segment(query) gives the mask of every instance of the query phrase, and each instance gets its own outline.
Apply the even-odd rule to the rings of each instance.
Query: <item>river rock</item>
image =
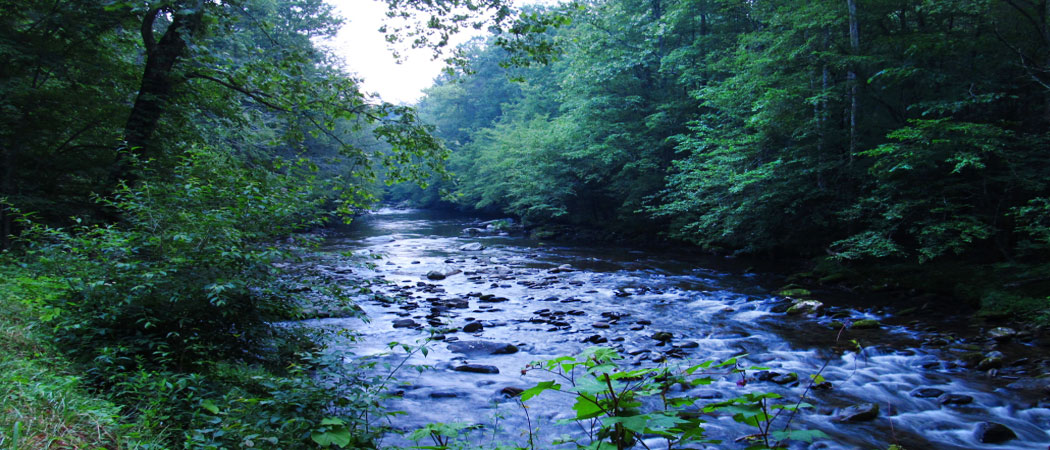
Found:
[[[817,312],[824,306],[822,302],[814,300],[803,300],[793,304],[785,311],[789,315],[793,315],[812,314]]]
[[[520,350],[513,344],[471,340],[473,341],[459,341],[447,344],[449,351],[456,353],[461,353],[470,356],[513,354]]]
[[[593,322],[592,327],[600,329],[605,329],[610,328],[610,324],[606,322],[602,322],[601,321],[597,322]]]
[[[982,360],[977,365],[977,369],[983,371],[993,369],[997,369],[1003,367],[1003,360],[1004,354],[997,351],[987,353]]]
[[[945,393],[937,398],[938,402],[943,405],[963,405],[967,404],[972,403],[974,399],[972,396],[960,394]]]
[[[1050,378],[1034,378],[1030,379],[1025,379],[1008,384],[1006,387],[1015,390],[1025,390],[1040,391],[1046,394],[1050,395]]]
[[[393,328],[410,328],[419,327],[418,323],[411,319],[401,319],[393,321]]]
[[[1000,342],[1004,342],[1009,340],[1013,338],[1018,334],[1016,330],[1006,327],[998,327],[988,331],[987,336],[992,339]]]
[[[455,367],[454,370],[460,372],[474,373],[485,374],[498,374],[500,373],[498,368],[494,366],[489,365],[473,364],[466,364],[459,366]]]
[[[974,439],[981,443],[992,444],[999,444],[1017,438],[1016,434],[1013,430],[1002,424],[991,422],[982,422],[977,425],[974,432]]]
[[[497,392],[500,395],[507,398],[511,398],[520,396],[523,391],[525,390],[517,387],[509,386],[501,389]]]
[[[446,278],[446,275],[438,271],[431,271],[426,274],[426,278],[430,280],[442,280]]]
[[[670,342],[673,338],[673,334],[669,332],[661,331],[662,332],[657,332],[652,335],[651,338],[658,341],[663,342]]]
[[[599,344],[608,342],[608,339],[600,335],[596,334],[585,338],[580,342],[586,343]]]
[[[876,403],[866,403],[852,406],[843,409],[835,416],[834,420],[840,422],[854,422],[869,421],[875,419],[879,413],[879,405]]]
[[[485,246],[480,243],[470,243],[459,247],[459,251],[481,251],[485,249]]]
[[[934,388],[919,388],[911,391],[910,396],[918,398],[937,398],[946,393],[942,390]]]
[[[468,333],[473,333],[482,331],[484,328],[483,324],[479,322],[470,322],[463,327],[461,331]]]
[[[772,382],[782,385],[792,383],[798,380],[797,374],[793,373],[786,373],[788,374],[777,375],[771,378]]]
[[[881,323],[879,321],[871,319],[861,319],[853,322],[851,326],[852,329],[876,329],[881,327]]]
[[[792,288],[788,289],[783,289],[776,294],[783,297],[795,297],[793,298],[803,297],[811,295],[811,293],[809,290],[802,288]]]

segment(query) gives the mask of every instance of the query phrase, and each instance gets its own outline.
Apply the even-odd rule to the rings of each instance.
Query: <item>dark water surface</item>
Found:
[[[498,393],[506,386],[524,388],[552,377],[520,372],[529,362],[574,354],[594,344],[582,341],[596,335],[609,341],[600,345],[621,348],[628,365],[652,366],[674,345],[685,358],[667,358],[665,365],[724,359],[747,352],[746,364],[762,365],[780,373],[797,372],[803,384],[794,386],[756,380],[738,387],[739,375],[722,377],[689,393],[718,400],[749,391],[778,392],[788,399],[797,399],[808,383],[808,376],[827,364],[822,374],[834,388],[810,393],[808,402],[818,406],[795,419],[797,424],[826,432],[832,439],[796,444],[796,448],[884,448],[896,442],[910,449],[1046,449],[1050,443],[1050,408],[1037,392],[1006,388],[1010,380],[952,366],[949,349],[923,345],[923,335],[902,326],[885,326],[878,330],[852,331],[845,337],[828,327],[831,317],[795,317],[772,311],[785,300],[771,294],[784,283],[778,277],[749,273],[746,261],[588,245],[545,244],[518,236],[467,236],[462,230],[475,225],[469,217],[430,211],[384,209],[357,220],[352,226],[329,237],[325,251],[383,255],[374,271],[354,269],[358,274],[381,276],[392,284],[379,290],[401,302],[365,300],[360,305],[371,319],[319,319],[308,322],[317,327],[357,330],[363,339],[351,349],[334,348],[357,356],[385,352],[389,341],[413,343],[429,336],[430,319],[456,328],[477,320],[485,327],[478,333],[448,332],[446,340],[479,341],[514,344],[521,351],[500,355],[466,355],[450,351],[446,342],[432,342],[428,356],[415,356],[410,363],[433,365],[432,371],[399,373],[403,395],[388,405],[408,413],[396,420],[397,427],[410,430],[430,422],[465,422],[486,425],[484,440],[525,443],[526,418],[517,402]],[[542,442],[580,429],[553,423],[573,416],[570,397],[547,392],[528,402],[530,418]],[[709,436],[727,442],[707,448],[744,448],[733,439],[755,432],[724,415],[707,416]],[[987,421],[1005,424],[1020,437],[1004,444],[982,444],[973,437],[976,424]],[[840,408],[867,402],[880,404],[880,415],[872,421],[842,424],[832,420]],[[909,394],[917,388],[932,388],[974,398],[970,404],[943,405],[934,398],[918,398]],[[467,362],[498,367],[499,374],[463,373],[451,369]],[[842,308],[851,320],[869,318],[895,323],[885,314],[868,310]],[[650,337],[659,330],[674,333],[670,345],[661,345]],[[428,271],[459,272],[441,280],[427,280]],[[394,320],[411,319],[422,328],[394,328]],[[865,349],[861,352],[842,352],[854,338]],[[478,294],[493,295],[507,301],[483,302]],[[482,251],[460,250],[473,242],[486,246]],[[442,308],[452,300],[467,308]],[[594,328],[595,321],[608,323],[609,328]],[[388,443],[404,444],[399,437],[391,437]],[[552,270],[567,265],[572,271]]]

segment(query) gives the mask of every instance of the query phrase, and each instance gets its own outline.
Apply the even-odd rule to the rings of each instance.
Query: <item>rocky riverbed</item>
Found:
[[[575,430],[553,422],[573,417],[570,399],[544,395],[529,401],[528,419],[514,396],[545,377],[521,371],[529,362],[573,354],[594,345],[619,349],[629,367],[645,367],[724,359],[747,353],[745,362],[770,369],[718,377],[713,384],[675,393],[717,401],[749,391],[776,392],[792,400],[807,392],[808,402],[817,406],[796,419],[804,427],[824,431],[830,438],[796,448],[885,448],[894,442],[910,449],[1047,448],[1050,443],[1050,386],[1047,337],[1033,331],[983,324],[968,326],[950,310],[936,309],[930,300],[901,294],[894,305],[873,308],[868,305],[885,303],[844,292],[811,292],[812,287],[787,285],[782,277],[751,269],[753,262],[596,246],[543,243],[525,238],[507,221],[482,222],[456,215],[426,211],[385,209],[359,219],[352,227],[331,234],[324,247],[324,260],[310,263],[313,273],[349,283],[372,277],[384,280],[356,298],[368,321],[348,316],[355,311],[320,311],[308,324],[322,329],[354,329],[361,338],[352,348],[332,347],[350,358],[386,352],[389,342],[429,342],[427,355],[417,354],[408,362],[432,366],[423,372],[402,371],[389,407],[407,412],[395,425],[407,431],[431,422],[469,422],[488,427],[475,439],[522,443],[529,421],[545,440]],[[733,440],[754,432],[725,414],[708,416],[708,434],[727,443],[710,448],[744,448]],[[819,389],[810,389],[810,375],[819,373],[827,382]],[[374,263],[372,268],[358,265],[362,257]]]

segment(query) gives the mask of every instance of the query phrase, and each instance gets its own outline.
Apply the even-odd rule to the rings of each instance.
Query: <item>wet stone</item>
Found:
[[[1013,338],[1018,334],[1016,330],[1006,327],[998,327],[988,331],[987,336],[992,339],[996,341],[1003,342],[1007,341]]]
[[[657,332],[652,335],[651,338],[658,341],[663,342],[670,342],[673,338],[673,334],[669,332],[661,331],[663,332]]]
[[[869,421],[878,417],[879,413],[879,405],[876,403],[866,403],[843,408],[833,419],[838,422],[856,422]]]
[[[523,391],[525,390],[517,387],[509,386],[501,389],[497,392],[500,395],[507,398],[511,398],[520,396]]]
[[[870,329],[876,329],[882,327],[879,321],[871,319],[860,319],[862,320],[857,320],[852,323],[851,328],[859,330]]]
[[[394,328],[412,328],[420,326],[414,320],[410,319],[398,319],[400,320],[395,320],[392,324]]]
[[[605,329],[610,328],[610,324],[606,322],[599,322],[592,323],[592,327],[600,329]]]
[[[910,396],[918,398],[937,398],[946,393],[942,390],[933,388],[919,388],[911,391]]]
[[[596,334],[583,339],[581,342],[585,343],[589,343],[598,344],[608,342],[608,339],[600,335]]]
[[[498,374],[500,373],[498,368],[494,366],[489,365],[473,364],[463,364],[465,365],[458,366],[454,368],[455,371],[462,372],[484,374]]]
[[[1008,427],[1002,424],[991,422],[982,422],[975,427],[974,435],[974,439],[981,443],[992,444],[1000,444],[1008,441],[1017,438],[1016,433]]]
[[[974,399],[972,396],[965,395],[961,394],[957,394],[945,393],[937,398],[937,401],[943,405],[963,405],[972,403]]]
[[[463,327],[462,330],[467,333],[473,333],[478,332],[483,330],[484,328],[483,324],[479,322],[470,322]]]
[[[520,350],[515,345],[507,343],[490,342],[484,341],[458,341],[447,345],[450,352],[465,354],[469,356],[513,354]]]

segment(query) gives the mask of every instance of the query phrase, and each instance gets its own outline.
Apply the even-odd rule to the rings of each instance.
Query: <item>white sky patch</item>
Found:
[[[447,55],[435,60],[431,49],[410,49],[408,43],[396,44],[404,62],[398,64],[383,33],[378,31],[386,19],[387,5],[381,0],[327,0],[345,20],[342,28],[334,39],[324,43],[345,61],[347,69],[363,79],[363,91],[379,93],[383,100],[393,103],[413,104],[423,97],[422,90],[431,86],[445,66],[443,59]],[[473,38],[486,34],[486,30],[476,30],[466,27],[452,38],[450,49]],[[511,0],[517,6],[532,4],[556,4],[559,0]]]
[[[422,90],[431,86],[446,64],[442,59],[434,60],[432,49],[410,49],[408,43],[396,44],[404,62],[398,64],[383,33],[378,31],[386,18],[387,5],[380,0],[328,0],[344,19],[343,27],[334,39],[326,43],[339,56],[344,59],[347,69],[363,79],[364,91],[379,93],[383,100],[394,103],[413,104],[422,97]],[[484,35],[484,31],[465,29],[453,38],[452,47],[465,42],[473,37]]]

